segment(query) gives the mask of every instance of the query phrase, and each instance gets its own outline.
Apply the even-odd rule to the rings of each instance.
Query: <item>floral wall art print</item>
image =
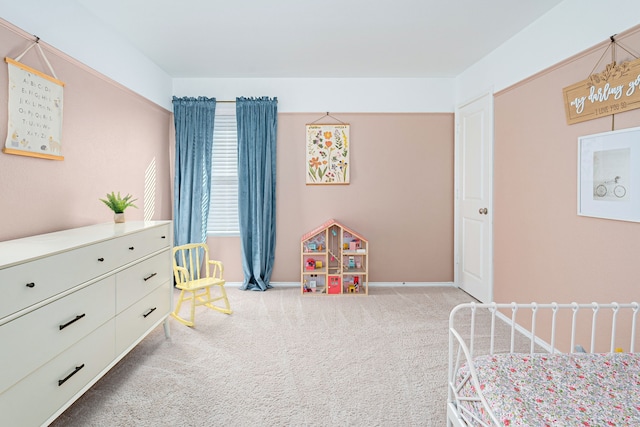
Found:
[[[328,125],[326,124],[318,125],[311,124],[306,126],[306,184],[349,184],[350,173],[349,154],[350,150],[349,129],[349,124],[334,124]]]

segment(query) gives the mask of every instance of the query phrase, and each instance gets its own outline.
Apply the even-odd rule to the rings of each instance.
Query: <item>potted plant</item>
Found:
[[[106,199],[98,199],[101,201],[114,212],[114,221],[117,223],[121,223],[125,222],[124,212],[127,207],[131,207],[138,208],[133,202],[138,199],[132,199],[133,195],[128,194],[122,198],[119,191],[116,195],[113,191],[112,193],[106,193]]]

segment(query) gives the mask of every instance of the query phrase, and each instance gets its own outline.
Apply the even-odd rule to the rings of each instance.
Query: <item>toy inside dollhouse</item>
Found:
[[[341,251],[339,250],[340,246],[341,236],[341,230],[338,226],[334,225],[329,228],[327,233],[329,242],[328,247],[328,274],[341,274],[341,268],[340,257]]]
[[[343,239],[342,243],[343,247],[342,253],[343,293],[360,293],[362,289],[362,281],[366,275],[366,243],[357,237],[346,231],[343,233]]]
[[[303,266],[304,264],[303,281],[304,291],[322,293],[326,291],[326,282],[325,278],[328,267],[326,264],[327,253],[326,242],[326,234],[323,230],[307,240],[303,245]]]

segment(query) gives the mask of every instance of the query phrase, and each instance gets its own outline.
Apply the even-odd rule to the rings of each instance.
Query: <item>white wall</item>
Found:
[[[498,48],[459,75],[456,80],[455,101],[457,106],[488,92],[497,92],[587,49],[608,40],[610,36],[622,32],[640,24],[640,3],[636,0],[565,0]],[[586,78],[591,70],[584,70]]]
[[[42,40],[165,108],[171,110],[171,95],[184,96],[213,96],[221,100],[233,99],[237,96],[279,96],[279,112],[311,112],[324,111],[347,112],[453,112],[455,106],[486,92],[498,91],[526,78],[640,23],[637,0],[565,0],[535,22],[454,79],[176,79],[172,80],[168,75],[123,39],[117,36],[76,2],[69,0],[60,2],[36,0],[0,0],[1,17],[28,32],[39,36]]]
[[[118,36],[80,5],[71,0],[59,1],[25,0],[0,0],[0,10],[2,18],[23,30],[40,38],[42,42],[52,46],[119,83],[171,111],[171,77],[162,70],[139,51]],[[8,56],[18,56],[24,49],[14,52],[10,52]],[[65,76],[58,76],[63,82]]]
[[[278,96],[278,112],[415,112],[453,112],[454,79],[386,78],[325,78],[268,78],[184,79],[173,79],[173,93],[177,96],[202,96],[215,97],[219,100],[235,100],[235,97]]]

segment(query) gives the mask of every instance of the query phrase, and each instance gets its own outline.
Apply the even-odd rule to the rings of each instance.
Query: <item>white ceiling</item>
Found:
[[[327,0],[320,1],[296,0],[75,0],[81,5],[126,39],[173,78],[207,78],[254,77],[258,78],[325,77],[359,78],[374,77],[454,77],[500,45],[562,1],[558,0]]]

